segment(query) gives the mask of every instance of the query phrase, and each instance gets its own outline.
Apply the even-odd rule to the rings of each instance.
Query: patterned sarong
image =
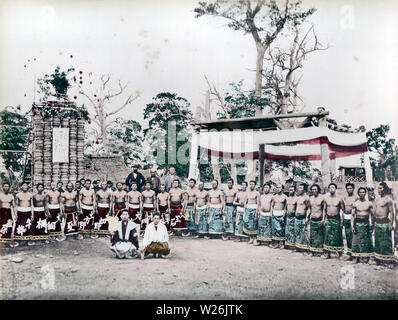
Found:
[[[340,225],[340,217],[338,216],[336,217],[327,217],[326,220],[326,226],[325,235],[324,250],[331,253],[342,253],[344,250],[342,231],[342,229]]]
[[[141,226],[140,230],[142,231],[145,231],[147,225],[153,221],[153,216],[154,208],[153,204],[144,204],[143,207],[143,212],[141,220]]]
[[[32,224],[32,219],[31,208],[23,208],[19,207],[17,210],[17,219],[14,232],[14,239],[17,240],[30,240]]]
[[[352,250],[352,238],[351,221],[350,219],[346,219],[345,217],[344,222],[344,226],[345,234],[347,245],[347,253],[350,254],[351,254]]]
[[[225,208],[224,223],[224,233],[229,234],[234,234],[234,224],[236,217],[235,207],[233,205],[229,204],[227,204]]]
[[[246,212],[243,219],[243,232],[248,235],[256,235],[258,232],[258,222],[256,218],[256,205],[252,206],[248,205],[246,208]]]
[[[92,233],[93,229],[93,224],[94,216],[93,207],[92,205],[88,205],[82,204],[82,212],[78,217],[79,231],[77,231],[81,234],[87,234]]]
[[[242,237],[247,237],[247,236],[243,231],[243,223],[244,225],[243,218],[244,214],[243,207],[237,207],[236,215],[235,228],[235,236]]]
[[[272,231],[271,220],[271,216],[270,212],[260,212],[260,214],[258,224],[258,229],[257,240],[264,242],[271,242],[272,240]]]
[[[64,234],[65,236],[76,235],[78,232],[78,224],[76,216],[76,207],[67,207],[66,205],[65,210],[65,217],[66,215],[65,222]]]
[[[209,230],[206,213],[206,206],[202,206],[204,207],[197,207],[196,210],[196,220],[198,227],[198,233],[201,234],[207,234]]]
[[[107,206],[104,205],[99,203],[97,207],[97,213],[94,217],[94,227],[92,231],[93,234],[109,235],[110,234],[109,229],[108,217],[109,213],[109,205]]]
[[[314,253],[322,253],[324,248],[324,227],[322,221],[322,217],[318,218],[316,218],[312,219],[311,217],[310,228],[310,239],[309,250]]]
[[[185,217],[186,223],[188,230],[192,232],[196,232],[198,228],[197,224],[196,223],[196,214],[194,210],[194,205],[192,204],[187,204],[186,208],[185,209]]]
[[[170,214],[166,212],[168,211],[168,206],[163,206],[159,205],[159,211],[161,218],[167,229],[167,231],[170,231]]]
[[[156,254],[167,255],[170,253],[170,249],[166,243],[157,242],[153,242],[147,246],[144,254],[145,256],[151,253],[152,254]]]
[[[287,212],[285,226],[285,238],[286,236],[285,244],[285,248],[291,248],[295,247],[295,212]]]
[[[272,217],[271,224],[271,228],[272,240],[281,241],[282,241],[286,239],[285,234],[285,227],[283,221],[282,223],[282,219],[284,212],[283,210],[274,210]]]
[[[123,202],[116,202],[114,205],[114,212],[115,216],[117,216],[119,220],[120,221],[121,221],[121,217],[120,214],[121,210],[125,209],[125,203]]]
[[[11,242],[13,222],[11,208],[0,208],[0,243],[9,242]]]
[[[296,213],[295,222],[295,247],[299,249],[305,250],[308,249],[308,232],[305,215],[301,215]]]
[[[141,225],[141,221],[140,206],[139,204],[131,204],[130,202],[129,207],[129,217],[132,221],[140,226]]]
[[[389,229],[389,222],[379,223],[376,221],[374,225],[375,246],[374,247],[375,259],[386,262],[393,261],[394,259],[394,251],[392,245],[392,233]]]
[[[44,240],[48,239],[47,222],[47,220],[44,207],[39,207],[41,208],[34,208],[34,218],[32,223],[31,236],[31,240]]]
[[[170,223],[171,230],[187,230],[185,218],[181,211],[182,211],[182,207],[181,204],[171,204],[171,208]]]
[[[357,232],[353,232],[352,249],[352,257],[369,257],[373,256],[373,248],[371,235],[370,230],[369,221],[363,221],[366,219],[361,219],[361,221],[356,221],[354,226],[356,231]]]
[[[57,236],[61,235],[62,231],[61,219],[60,214],[60,207],[59,205],[49,204],[48,207],[50,217],[49,217],[47,221],[48,231],[50,236]]]
[[[221,207],[215,207],[211,205],[210,205],[209,209],[208,222],[209,229],[208,233],[211,234],[222,234],[224,231],[223,222],[223,218],[221,212]]]

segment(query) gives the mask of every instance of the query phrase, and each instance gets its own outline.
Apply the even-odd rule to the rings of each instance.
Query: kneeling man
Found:
[[[141,254],[142,261],[147,254],[152,253],[155,258],[157,256],[160,257],[163,255],[168,255],[170,251],[168,244],[168,240],[169,240],[167,228],[164,224],[160,222],[160,215],[156,212],[153,217],[153,221],[146,227],[143,242],[144,249],[142,249]]]
[[[132,258],[136,255],[136,251],[139,247],[138,236],[138,225],[130,220],[129,219],[129,212],[126,208],[121,211],[121,219],[123,220],[117,222],[116,226],[116,230],[111,240],[112,244],[111,249],[116,255],[117,258]]]

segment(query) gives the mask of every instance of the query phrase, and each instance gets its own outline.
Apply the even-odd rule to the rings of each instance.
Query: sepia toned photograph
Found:
[[[248,317],[247,309],[239,309],[248,300],[398,300],[398,2],[393,0],[113,0],[0,0],[0,300],[135,300],[156,301],[147,314],[189,318],[211,314]],[[183,302],[203,300],[197,307],[183,307]]]

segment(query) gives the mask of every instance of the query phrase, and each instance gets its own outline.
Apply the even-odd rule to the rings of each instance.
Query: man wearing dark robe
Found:
[[[139,192],[143,191],[143,188],[145,184],[145,180],[144,176],[138,171],[139,164],[135,164],[131,167],[133,168],[133,172],[130,173],[127,177],[125,183],[127,184],[129,188],[129,190],[131,190],[131,186],[133,182],[137,183],[137,189]]]
[[[109,248],[116,254],[116,258],[120,259],[125,258],[129,259],[134,258],[139,247],[138,234],[138,230],[139,226],[133,222],[129,220],[129,214],[127,209],[123,209],[121,213],[122,220],[116,223],[116,230],[113,235],[111,239],[112,246]]]

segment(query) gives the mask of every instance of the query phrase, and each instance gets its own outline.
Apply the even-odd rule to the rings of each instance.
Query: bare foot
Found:
[[[35,243],[31,241],[29,241],[27,245],[30,246],[35,246]]]
[[[80,240],[84,239],[83,235],[80,235],[76,238],[79,240]]]
[[[197,236],[194,236],[194,238],[199,238],[199,235],[195,235]]]
[[[66,236],[61,236],[55,239],[58,241],[59,242],[66,240]]]
[[[227,240],[227,237],[222,236],[222,240],[225,241]]]
[[[92,240],[93,239],[97,239],[98,237],[98,235],[91,235]]]
[[[322,255],[322,258],[326,260],[326,259],[330,259],[330,255],[329,255],[325,254],[327,255]]]
[[[255,240],[254,238],[253,243],[253,245],[258,246],[259,245],[256,238]]]
[[[141,260],[144,260],[144,251],[142,251],[141,254]]]
[[[253,243],[253,239],[250,239],[248,242],[248,244],[252,244]]]
[[[209,240],[210,238],[211,237],[205,236],[204,239]]]

